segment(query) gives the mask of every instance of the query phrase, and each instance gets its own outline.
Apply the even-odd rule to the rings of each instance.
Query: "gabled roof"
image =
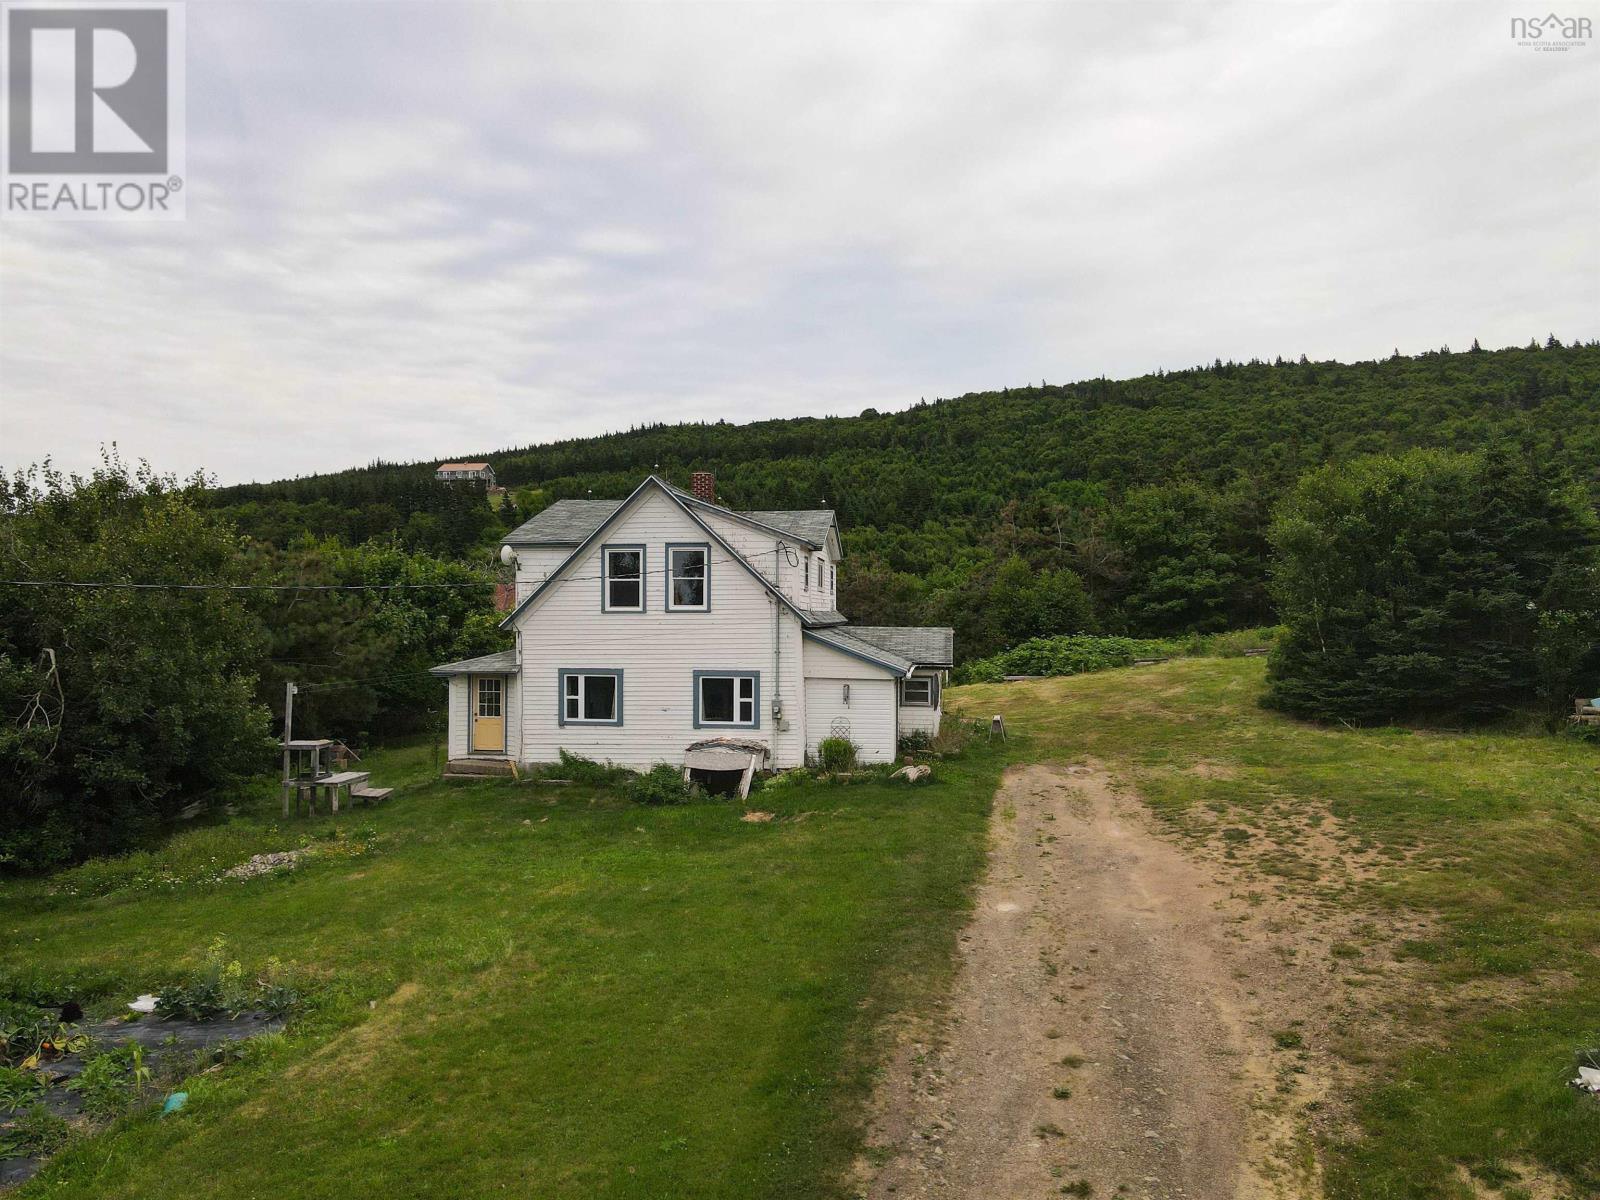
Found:
[[[517,673],[519,669],[516,659],[516,649],[507,649],[488,655],[439,665],[429,669],[429,673],[435,676]]]
[[[439,464],[436,470],[467,470],[480,471],[489,468],[488,462],[448,462]]]
[[[503,540],[513,545],[578,545],[611,517],[623,502],[618,500],[566,499],[557,501],[508,534]],[[830,510],[766,510],[743,512],[705,501],[667,482],[658,480],[663,489],[683,503],[744,521],[790,537],[816,548],[824,547],[829,532],[837,527],[835,514]]]
[[[885,650],[853,636],[846,629],[836,628],[806,629],[803,636],[853,657],[884,668],[902,677],[910,673],[915,664],[902,656]]]
[[[922,667],[949,667],[953,665],[953,630],[945,627],[875,627],[848,625],[830,632],[845,634]]]
[[[685,501],[683,492],[651,474],[625,500],[617,503],[610,514],[595,527],[544,581],[540,584],[499,623],[502,628],[509,627],[531,604],[552,587],[558,585],[586,548],[597,540],[632,501],[648,488],[658,488],[726,555],[726,560],[738,563],[770,594],[799,618],[803,625],[809,625],[807,610],[800,609],[742,554],[696,513],[694,507]]]
[[[735,514],[756,522],[784,531],[819,548],[825,544],[828,533],[837,526],[833,510],[820,509],[816,510],[752,510]]]
[[[577,545],[587,538],[610,518],[621,506],[622,500],[564,499],[555,502],[505,536],[504,541],[511,544],[536,545]]]

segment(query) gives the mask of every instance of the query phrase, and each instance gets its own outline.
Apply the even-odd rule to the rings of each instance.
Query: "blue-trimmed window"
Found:
[[[608,669],[572,669],[558,670],[558,725],[598,725],[621,726],[623,722],[623,671]]]
[[[646,548],[642,545],[606,545],[601,548],[602,574],[602,611],[643,612],[646,607]]]
[[[669,543],[666,547],[666,611],[710,611],[710,543]]]
[[[760,689],[758,672],[721,671],[694,671],[694,728],[733,728],[756,729],[760,728]]]

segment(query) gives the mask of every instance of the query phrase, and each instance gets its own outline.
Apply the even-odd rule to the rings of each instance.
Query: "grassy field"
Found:
[[[821,1197],[839,1194],[886,1016],[928,1007],[940,993],[982,856],[985,819],[1004,756],[1099,760],[1130,784],[1175,833],[1253,896],[1289,898],[1344,932],[1310,966],[1326,974],[1327,1014],[1305,1014],[1309,1053],[1335,1059],[1359,1085],[1320,1130],[1331,1200],[1511,1200],[1600,1194],[1600,1107],[1566,1087],[1577,1053],[1600,1042],[1600,748],[1564,738],[1503,733],[1315,728],[1260,710],[1261,660],[1190,659],[1066,679],[951,689],[948,700],[975,713],[1003,712],[1022,737],[1000,754],[980,747],[926,788],[807,784],[762,798],[779,820],[747,825],[728,804],[642,809],[592,789],[436,781],[426,750],[384,752],[369,763],[380,781],[402,785],[391,803],[313,822],[277,820],[271,796],[229,823],[184,832],[157,851],[0,887],[0,988],[73,982],[104,1009],[189,971],[219,935],[252,971],[274,955],[322,984],[312,1013],[226,1070],[193,1081],[190,1110],[174,1121],[139,1114],[68,1149],[22,1196],[104,1197],[411,1196]],[[288,876],[240,882],[214,878],[255,853],[292,847],[312,835],[324,852]]]
[[[41,880],[0,883],[0,984],[13,991],[70,980],[103,1011],[191,970],[219,935],[250,972],[274,956],[321,982],[322,1003],[285,1036],[265,1039],[244,1061],[192,1081],[189,1109],[175,1120],[142,1113],[69,1148],[19,1195],[86,1198],[435,1196],[806,1197],[831,1195],[856,1144],[855,1122],[870,1082],[871,1042],[890,1011],[926,1005],[948,976],[954,933],[964,918],[1001,760],[981,747],[928,786],[802,784],[759,799],[778,820],[746,824],[728,803],[641,809],[587,788],[437,781],[426,750],[383,752],[367,760],[377,780],[402,787],[388,804],[308,822],[277,820],[272,796],[228,824],[181,833],[163,849]],[[220,869],[337,829],[324,854],[283,877],[216,881]]]
[[[1002,712],[1046,756],[1098,758],[1129,781],[1174,830],[1266,894],[1291,896],[1325,912],[1365,916],[1360,935],[1327,951],[1328,1007],[1339,1011],[1343,1035],[1324,1050],[1351,1058],[1363,1080],[1350,1114],[1326,1139],[1327,1191],[1335,1200],[1548,1195],[1539,1179],[1577,1195],[1600,1195],[1600,1106],[1567,1087],[1578,1051],[1600,1046],[1600,749],[1566,737],[1436,731],[1327,729],[1294,722],[1259,709],[1264,666],[1258,659],[1195,659],[1072,678],[960,689],[951,699],[977,712]],[[1402,961],[1408,966],[1404,988],[1384,988],[1387,964]],[[1362,1028],[1364,1015],[1390,1033],[1381,1044]]]

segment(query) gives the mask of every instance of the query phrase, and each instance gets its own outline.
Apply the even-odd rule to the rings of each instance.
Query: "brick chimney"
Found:
[[[715,477],[712,472],[696,471],[691,474],[691,490],[695,498],[710,503],[715,503]]]

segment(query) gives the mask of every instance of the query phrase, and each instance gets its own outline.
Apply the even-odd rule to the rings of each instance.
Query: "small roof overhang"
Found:
[[[879,650],[910,662],[920,668],[949,668],[953,666],[953,629],[946,627],[876,627],[847,625],[833,632],[846,634]]]
[[[444,664],[430,668],[429,673],[437,677],[480,674],[513,674],[519,672],[515,649],[508,649],[488,655]]]
[[[808,628],[803,631],[803,636],[854,658],[885,670],[899,677],[907,676],[916,665],[911,661],[852,636],[847,630],[836,628]]]

